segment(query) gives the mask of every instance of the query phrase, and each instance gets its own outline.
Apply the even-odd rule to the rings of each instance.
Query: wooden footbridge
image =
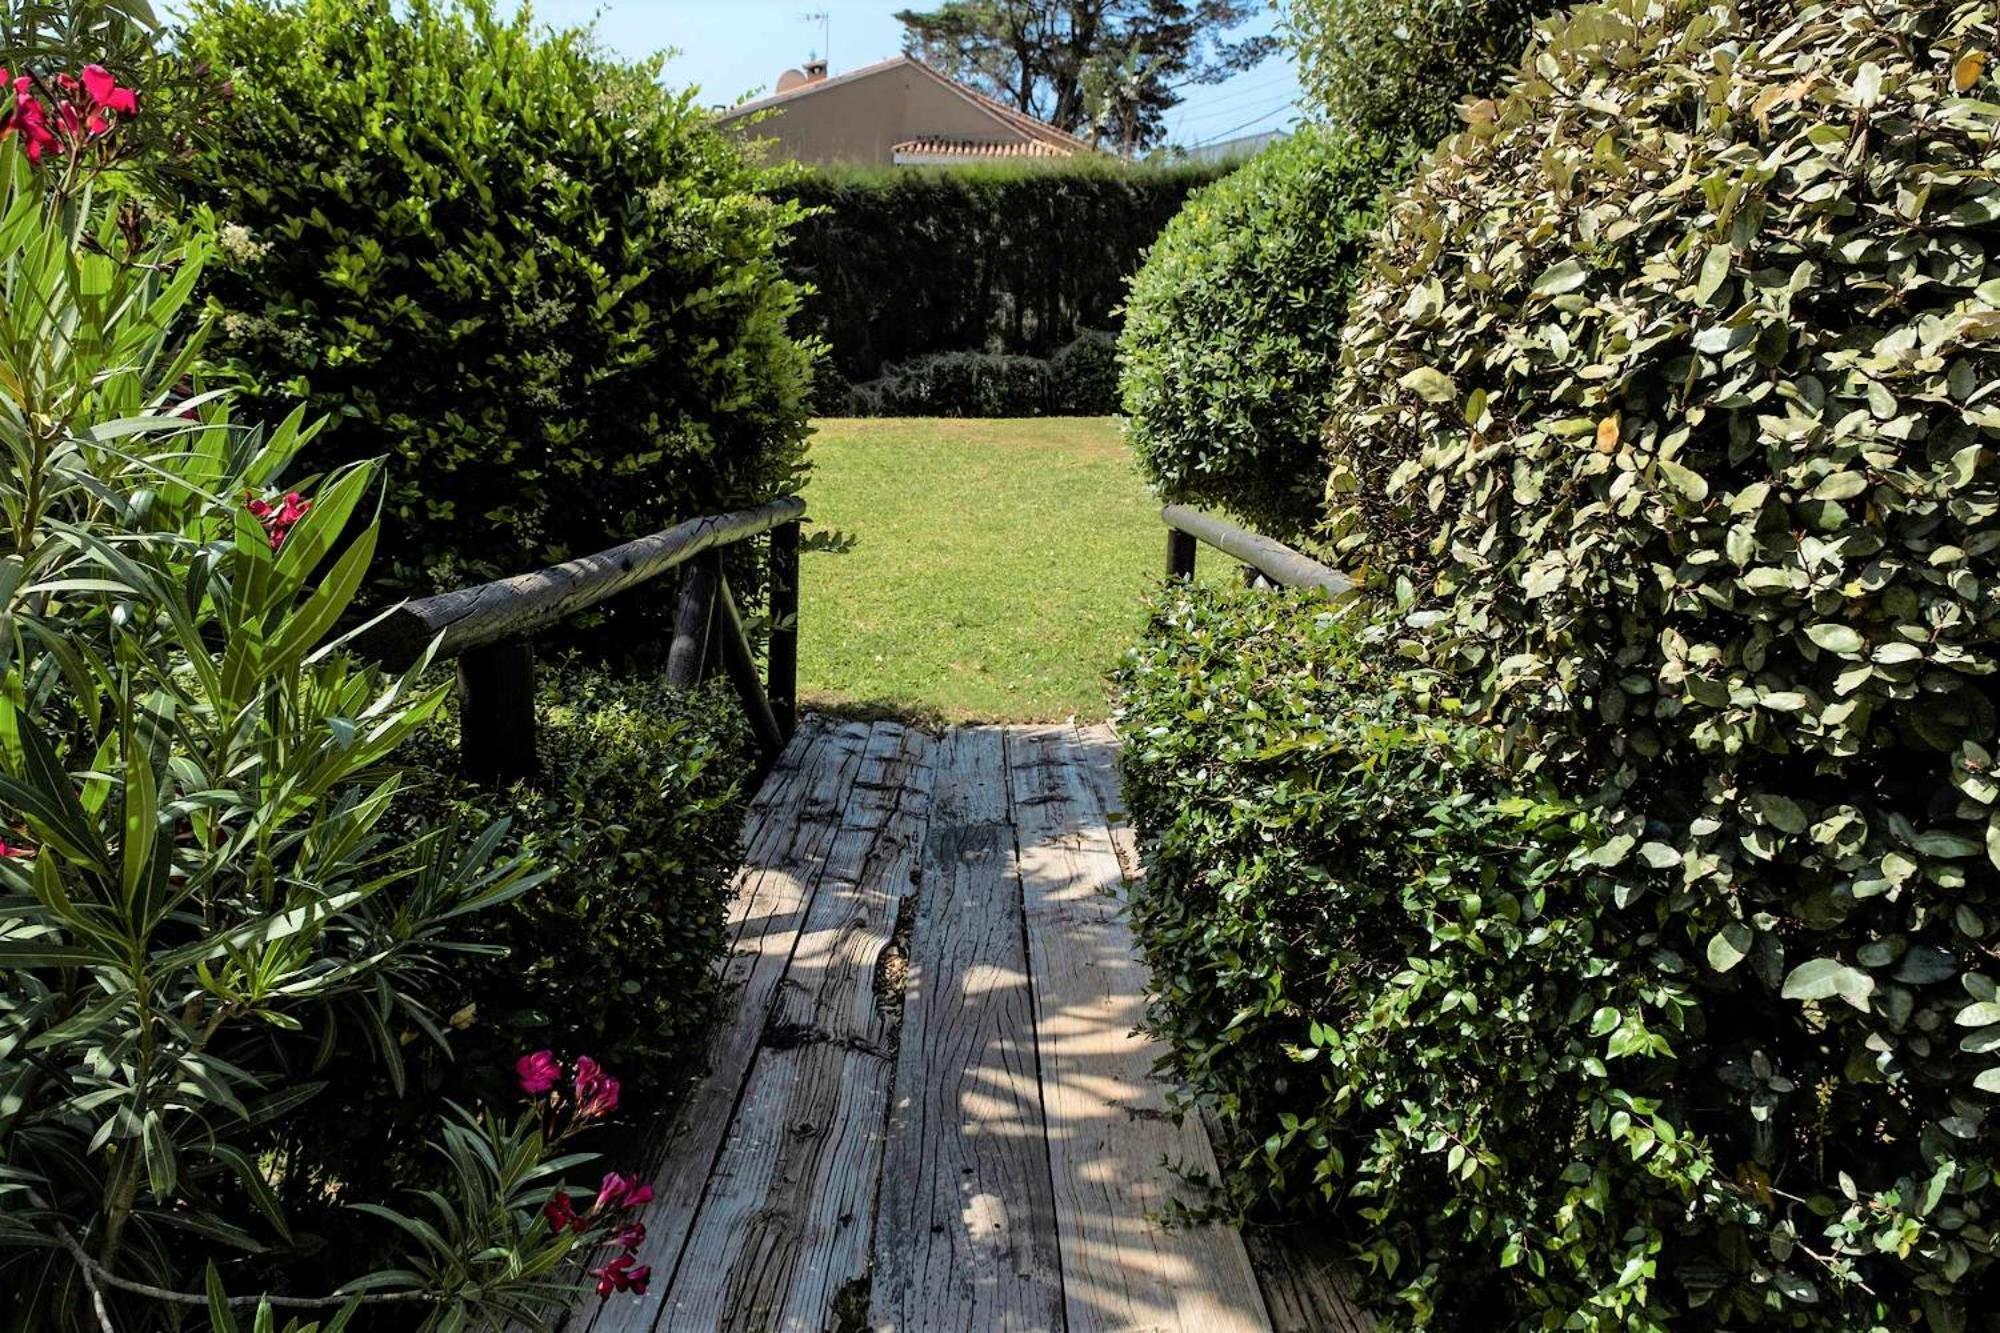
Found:
[[[795,604],[798,501],[694,523],[566,567],[410,605],[372,632],[377,655],[399,662],[423,650],[460,655],[468,764],[502,776],[532,762],[532,660],[525,635],[617,590],[692,560],[668,672],[696,679],[711,630],[771,758],[745,827],[746,858],[731,907],[730,1014],[713,1039],[708,1073],[654,1146],[646,1238],[638,1259],[654,1272],[648,1294],[588,1302],[569,1317],[570,1333],[1118,1331],[1173,1333],[1352,1333],[1365,1328],[1326,1249],[1296,1235],[1162,1221],[1190,1177],[1215,1175],[1215,1154],[1198,1118],[1175,1119],[1152,1069],[1159,1050],[1140,1034],[1147,980],[1124,916],[1136,860],[1118,794],[1118,741],[1107,726],[966,727],[935,734],[900,724],[792,716],[788,616]],[[773,529],[775,635],[770,688],[760,683],[714,547]],[[1170,509],[1169,574],[1191,573],[1195,536],[1283,582],[1332,575],[1284,548]]]

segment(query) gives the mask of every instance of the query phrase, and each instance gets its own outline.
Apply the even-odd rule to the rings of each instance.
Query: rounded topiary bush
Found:
[[[1318,519],[1321,485],[1320,440],[1336,370],[1344,305],[1376,218],[1376,202],[1396,177],[1397,156],[1379,143],[1309,128],[1195,195],[1162,233],[1132,284],[1120,346],[1122,399],[1141,466],[1163,497],[1176,502],[1222,505],[1276,535],[1298,535]]]
[[[1709,1144],[1741,1211],[1727,1227],[1692,1219],[1648,1275],[1667,1310],[1706,1308],[1704,1319],[1827,1329],[1991,1326],[2000,1066],[2000,784],[1993,775],[2000,640],[2000,148],[1993,6],[1944,0],[1834,0],[1821,4],[1621,0],[1577,10],[1531,50],[1518,89],[1436,153],[1388,211],[1378,252],[1355,298],[1329,436],[1334,537],[1398,607],[1374,633],[1448,682],[1474,720],[1492,725],[1514,772],[1556,776],[1614,830],[1600,861],[1635,872],[1630,898],[1654,919],[1653,950],[1631,964],[1693,986],[1690,1035],[1672,1040],[1683,1128]],[[1639,1165],[1604,1180],[1615,1194]]]
[[[754,163],[691,93],[662,89],[658,60],[630,65],[606,56],[588,30],[542,28],[528,11],[483,0],[195,0],[185,47],[235,88],[185,185],[220,217],[222,245],[203,285],[218,324],[210,345],[274,411],[302,398],[332,421],[312,461],[389,455],[380,577],[417,593],[517,572],[600,549],[692,516],[761,500],[793,484],[803,451],[812,346],[787,336],[798,293],[780,266],[780,246],[801,209],[768,196],[781,174]]]

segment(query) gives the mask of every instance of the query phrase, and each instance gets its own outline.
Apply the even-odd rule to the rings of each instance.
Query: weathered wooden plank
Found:
[[[1352,1301],[1353,1281],[1338,1244],[1307,1227],[1250,1225],[1242,1235],[1276,1333],[1370,1333],[1374,1322]],[[1128,891],[1143,879],[1144,869],[1138,853],[1136,831],[1126,812],[1119,769],[1120,744],[1113,728],[1104,724],[1076,727],[1070,738],[1072,757],[1094,804],[1088,815],[1103,817],[1126,876]]]
[[[769,610],[771,625],[767,656],[770,701],[788,735],[797,723],[797,669],[800,550],[800,523],[796,519],[771,529]]]
[[[1263,1227],[1252,1225],[1243,1229],[1245,1243],[1269,1307],[1274,1333],[1373,1333],[1374,1321],[1352,1301],[1353,1282],[1336,1241],[1302,1227]]]
[[[928,804],[930,779],[929,742],[919,731],[878,723],[858,775],[742,1100],[714,1169],[656,1326],[661,1329],[794,1330],[815,1333],[836,1323],[835,1308],[844,1291],[865,1278],[891,1074],[890,1028],[875,991],[876,964],[891,941],[899,900],[909,891]]]
[[[1003,733],[996,729],[959,729],[941,742],[921,891],[911,933],[904,1015],[875,1241],[869,1326],[878,1333],[1005,1333],[1063,1328],[1060,1265],[1034,1042],[1033,1009],[1024,954],[1022,909],[1007,802]]]
[[[688,566],[683,575],[666,669],[666,679],[669,686],[678,690],[692,690],[702,681],[714,633],[715,607],[720,571],[719,561],[713,553],[706,553]]]
[[[710,1048],[710,1071],[685,1104],[660,1146],[655,1200],[642,1215],[649,1231],[637,1259],[653,1268],[656,1280],[647,1298],[612,1300],[593,1313],[586,1326],[594,1333],[641,1333],[653,1327],[663,1302],[668,1281],[688,1238],[711,1170],[719,1154],[802,927],[827,854],[834,842],[872,730],[867,724],[803,725],[751,808],[746,862],[731,910],[733,950],[725,965],[725,980],[737,989],[734,1007]]]
[[[1350,578],[1277,541],[1205,513],[1180,505],[1167,505],[1161,512],[1162,521],[1171,529],[1197,539],[1233,557],[1277,583],[1293,587],[1315,587],[1337,598],[1353,592],[1354,584]],[[1188,577],[1193,571],[1193,558],[1190,552],[1182,557],[1170,541],[1169,577]],[[1185,574],[1176,565],[1176,559],[1185,559]]]
[[[1223,1226],[1164,1230],[1148,1216],[1168,1203],[1175,1184],[1162,1161],[1213,1173],[1214,1157],[1199,1124],[1173,1122],[1150,1072],[1155,1048],[1134,1031],[1144,1013],[1145,975],[1123,917],[1121,869],[1105,822],[1089,816],[1092,801],[1063,728],[1010,731],[1010,766],[1044,1109],[1047,1126],[1069,1333],[1134,1329],[1260,1333],[1271,1326],[1240,1235]]]
[[[449,658],[469,648],[530,634],[653,578],[700,553],[798,520],[806,507],[799,497],[784,497],[753,509],[697,518],[604,551],[539,570],[408,602],[370,624],[354,641],[355,650],[399,670],[408,665],[436,640],[438,658]]]

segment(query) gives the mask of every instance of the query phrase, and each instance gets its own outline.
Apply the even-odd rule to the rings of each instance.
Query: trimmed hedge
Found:
[[[1994,783],[2000,518],[2000,162],[1992,5],[1945,0],[1615,1],[1548,26],[1510,97],[1435,154],[1391,208],[1350,317],[1331,432],[1333,528],[1380,596],[1348,651],[1302,630],[1170,610],[1126,683],[1135,808],[1159,849],[1141,929],[1162,966],[1162,1028],[1210,1098],[1266,1138],[1235,1184],[1298,1206],[1339,1204],[1407,1327],[1969,1330],[1998,1328],[2000,987],[2000,787]],[[1296,940],[1236,937],[1297,900]]]
[[[1229,1197],[1238,1208],[1331,1216],[1353,1243],[1385,1328],[1657,1330],[1669,1316],[1664,1292],[1689,1275],[1665,1259],[1707,1229],[1737,1227],[1739,1206],[1706,1142],[1687,1131],[1689,1107],[1675,1098],[1679,1065],[1701,1041],[1690,977],[1657,964],[1656,912],[1672,886],[1667,872],[1609,863],[1607,828],[1578,803],[1505,779],[1483,734],[1416,681],[1375,666],[1351,623],[1315,594],[1215,589],[1172,584],[1118,681],[1126,796],[1148,868],[1135,893],[1132,918],[1152,971],[1151,1032],[1168,1044],[1192,1099],[1218,1119]]]
[[[767,196],[778,175],[755,165],[691,95],[659,88],[659,60],[629,66],[604,57],[587,30],[544,31],[525,10],[502,19],[490,0],[196,0],[186,48],[234,79],[235,96],[186,185],[222,219],[222,252],[203,287],[220,322],[212,350],[231,361],[266,405],[303,400],[335,422],[320,442],[319,463],[390,454],[382,554],[391,586],[422,591],[518,572],[789,489],[801,463],[813,349],[786,333],[798,294],[780,270],[779,248],[798,211]]]
[[[1088,161],[1077,165],[827,171],[806,175],[778,189],[776,196],[811,209],[786,246],[786,269],[795,280],[814,289],[804,302],[800,325],[831,348],[822,402],[837,403],[845,384],[865,384],[919,358],[950,351],[1048,358],[1088,330],[1116,330],[1127,281],[1158,234],[1193,191],[1229,172],[1231,165],[1151,167]]]
[[[935,353],[890,368],[874,382],[851,386],[833,414],[856,416],[1030,417],[1049,415],[1106,415],[1116,411],[1116,342],[1107,334],[1087,332],[1049,358],[970,352]]]
[[[1165,229],[1133,282],[1120,346],[1122,396],[1130,440],[1151,483],[1169,501],[1221,506],[1277,537],[1309,532],[1320,518],[1323,487],[1316,473],[1337,369],[1344,312],[1384,195],[1407,171],[1409,156],[1384,144],[1310,126],[1198,193]]]

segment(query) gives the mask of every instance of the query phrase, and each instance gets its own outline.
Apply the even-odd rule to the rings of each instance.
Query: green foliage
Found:
[[[391,457],[383,550],[393,584],[423,590],[519,572],[788,489],[799,465],[812,349],[785,332],[797,295],[779,270],[778,249],[797,211],[764,195],[774,175],[751,164],[690,94],[660,89],[658,60],[626,66],[600,54],[587,31],[541,32],[526,11],[501,19],[487,0],[295,0],[203,0],[194,6],[187,48],[234,78],[235,101],[203,163],[202,195],[223,219],[221,262],[204,288],[220,316],[218,351],[236,362],[263,402],[300,397],[335,420],[320,447],[329,459]]]
[[[550,1049],[568,1058],[585,1053],[620,1074],[629,1123],[666,1114],[701,1073],[720,995],[720,964],[730,948],[724,925],[747,795],[743,787],[749,741],[739,705],[719,687],[688,695],[658,681],[579,666],[544,664],[537,704],[539,774],[502,793],[481,788],[459,776],[457,711],[449,703],[398,753],[413,775],[395,821],[400,830],[447,822],[476,826],[505,822],[501,852],[531,858],[547,881],[471,924],[467,939],[479,947],[434,982],[434,1007],[451,1030],[450,1046],[416,1054],[405,1080],[384,1079],[359,1033],[300,1073],[331,1084],[281,1145],[295,1168],[281,1192],[300,1211],[437,1174],[426,1149],[426,1107],[439,1100],[503,1102],[512,1089],[512,1062],[521,1052]]]
[[[856,384],[880,378],[891,367],[929,354],[954,351],[1047,357],[1088,330],[1115,329],[1127,281],[1148,247],[1193,191],[1230,170],[1219,166],[1154,168],[1091,160],[1077,165],[832,171],[803,176],[777,193],[812,210],[786,249],[786,267],[796,280],[814,289],[803,304],[802,325],[829,345],[831,365],[841,379]],[[838,390],[824,394],[829,407],[838,403]]]
[[[1699,995],[1703,1045],[1677,1048],[1698,1132],[1763,1215],[1756,1227],[1694,1235],[1659,1270],[1656,1297],[1736,1325],[1962,1328],[1994,1281],[1994,1097],[2000,1093],[2000,1022],[1992,948],[2000,904],[1993,754],[2000,400],[2000,162],[1992,6],[1924,0],[1758,5],[1617,2],[1554,25],[1493,117],[1444,145],[1389,211],[1378,256],[1355,298],[1331,438],[1333,533],[1398,605],[1379,631],[1384,651],[1442,672],[1518,771],[1547,773],[1596,800],[1617,865],[1668,869],[1653,974],[1686,973]]]
[[[1123,404],[1142,469],[1166,500],[1225,507],[1276,536],[1309,530],[1320,515],[1322,434],[1337,370],[1342,317],[1385,191],[1403,175],[1401,155],[1379,142],[1309,127],[1196,194],[1162,233],[1132,284],[1121,343]]]
[[[325,642],[359,589],[377,541],[368,465],[344,467],[299,483],[307,508],[295,521],[260,521],[245,499],[266,494],[314,432],[297,412],[269,434],[232,427],[215,401],[174,402],[201,338],[176,335],[208,246],[201,234],[135,245],[108,177],[94,194],[64,199],[11,152],[0,156],[0,495],[0,1145],[0,1296],[9,1328],[161,1327],[162,1312],[133,1282],[198,1294],[209,1256],[229,1254],[231,1276],[258,1283],[271,1256],[324,1241],[294,1230],[271,1185],[286,1169],[256,1146],[319,1088],[287,1077],[277,1049],[350,1024],[381,1034],[382,1059],[399,1066],[390,1023],[431,1030],[424,981],[468,944],[460,922],[533,886],[524,862],[498,853],[499,827],[466,837],[450,826],[413,827],[392,840],[380,826],[402,785],[384,761],[441,706],[444,694],[363,666]],[[576,1166],[539,1116],[507,1121],[461,1114],[444,1132],[456,1168],[424,1207],[430,1226],[371,1202],[384,1234],[406,1238],[392,1271],[341,1275],[369,1285],[364,1301],[404,1301],[402,1326],[445,1327],[548,1310],[599,1233],[554,1235],[536,1219],[554,1173]],[[457,1151],[469,1134],[492,1146],[505,1167]],[[227,1301],[210,1267],[210,1301]]]
[[[1426,149],[1463,127],[1459,108],[1466,99],[1496,96],[1518,64],[1536,18],[1562,8],[1553,0],[1294,0],[1286,9],[1288,36],[1299,61],[1302,86],[1334,126],[1364,138],[1377,138]]]
[[[1625,864],[1600,822],[1573,802],[1509,784],[1488,759],[1482,734],[1413,682],[1371,666],[1349,623],[1318,596],[1174,587],[1161,597],[1145,644],[1119,673],[1127,803],[1145,839],[1147,872],[1135,897],[1134,923],[1153,970],[1152,1030],[1170,1044],[1194,1101],[1215,1111],[1235,1152],[1226,1177],[1238,1206],[1331,1211],[1354,1240],[1375,1296],[1395,1306],[1385,1327],[1659,1329],[1668,1315],[1666,1256],[1687,1232],[1755,1221],[1689,1122],[1687,1055],[1702,1042],[1693,978],[1655,965],[1658,919],[1674,878],[1654,862]]]
[[[887,368],[879,379],[852,386],[834,414],[850,416],[920,416],[1006,418],[1051,415],[1105,415],[1116,411],[1116,344],[1108,335],[1088,330],[1049,358],[974,352],[936,352]]]

